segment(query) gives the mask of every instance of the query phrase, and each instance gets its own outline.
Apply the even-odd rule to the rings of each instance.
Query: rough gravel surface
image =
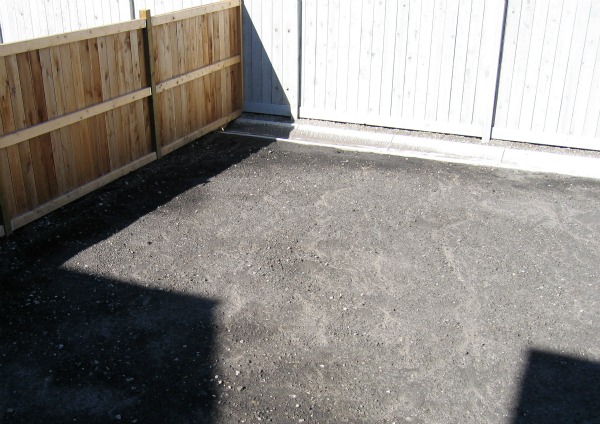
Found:
[[[0,423],[122,423],[503,423],[600,423],[600,183],[588,180],[272,143],[214,133],[0,240]]]

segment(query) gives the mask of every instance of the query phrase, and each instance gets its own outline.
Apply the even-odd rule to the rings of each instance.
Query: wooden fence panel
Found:
[[[500,139],[600,150],[600,130],[599,126],[600,104],[600,61],[598,57],[600,34],[600,3],[592,0],[557,0],[530,2],[519,0],[509,0],[504,47],[493,136]]]
[[[227,123],[241,114],[242,101],[241,22],[240,0],[227,0],[201,7],[134,21],[27,41],[0,45],[0,203],[4,225],[0,233],[9,232],[157,158]],[[146,27],[152,28],[155,19],[154,44]],[[154,78],[150,78],[149,65],[155,65]],[[158,125],[158,143],[154,143],[155,125]]]
[[[388,0],[384,1],[366,0],[306,0],[303,4],[302,89],[300,116],[303,117],[477,136],[482,136],[490,123],[493,110],[494,77],[498,62],[503,6],[502,2],[486,2],[471,0]]]
[[[194,139],[225,124],[241,114],[242,102],[241,95],[242,77],[241,4],[240,0],[224,1],[220,5],[211,4],[193,9],[153,17],[154,61],[157,89],[157,120],[159,144],[165,153],[169,152]]]
[[[9,218],[18,226],[38,216],[38,209],[44,204],[46,209],[54,201],[151,153],[145,132],[144,109],[148,100],[140,99],[102,113],[87,116],[89,108],[128,95],[143,88],[139,64],[143,59],[138,50],[137,43],[143,36],[139,23],[134,22],[131,30],[120,26],[114,28],[115,34],[99,37],[84,38],[76,33],[64,36],[64,40],[55,39],[34,39],[34,48],[29,50],[27,42],[0,45],[0,111],[2,126],[0,133],[0,161],[3,167],[2,175],[3,205]],[[80,118],[61,124],[61,119],[82,113]],[[136,49],[132,49],[131,39],[135,40]]]

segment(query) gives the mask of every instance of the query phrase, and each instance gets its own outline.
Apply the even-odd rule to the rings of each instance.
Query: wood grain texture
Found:
[[[240,6],[226,7],[219,6],[204,9],[202,14],[193,13],[158,26],[152,25],[152,21],[96,30],[84,33],[33,42],[34,48],[0,56],[0,203],[4,225],[7,232],[36,218],[158,156],[153,152],[151,118],[152,105],[157,104],[157,138],[169,152],[230,121],[241,114],[241,32]],[[147,26],[154,30],[155,43],[148,45]],[[149,87],[153,79],[148,70],[148,63],[154,66],[154,85]],[[76,14],[73,8],[74,18],[84,20],[85,16]]]

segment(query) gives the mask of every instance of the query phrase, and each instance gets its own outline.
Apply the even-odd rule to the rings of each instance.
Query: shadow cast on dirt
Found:
[[[211,378],[213,334],[212,311],[216,304],[211,300],[147,289],[135,285],[68,271],[57,271],[48,276],[36,276],[26,287],[2,287],[3,297],[0,318],[2,329],[0,381],[0,402],[5,422],[105,422],[115,420],[147,422],[212,422],[214,389]]]
[[[585,360],[539,350],[530,350],[528,358],[527,366],[521,386],[518,403],[513,419],[513,424],[550,423],[597,423],[600,419],[600,363]]]
[[[210,299],[148,288],[141,285],[66,269],[62,264],[79,252],[109,237],[192,187],[209,183],[212,178],[270,143],[213,134],[93,193],[20,230],[9,238],[0,241],[0,422],[128,422],[214,422],[213,346],[215,337],[213,314],[217,303]]]

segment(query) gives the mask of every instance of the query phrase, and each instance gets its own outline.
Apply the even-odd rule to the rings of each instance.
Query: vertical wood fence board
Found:
[[[98,46],[98,38],[93,38],[87,41],[88,46],[87,50],[89,55],[90,65],[89,69],[91,86],[88,94],[89,98],[89,105],[100,103],[102,100],[102,77],[100,63],[100,52]],[[106,114],[100,114],[94,118],[93,128],[96,133],[96,146],[97,168],[98,176],[103,175],[110,172],[110,159],[108,134],[106,127]]]
[[[110,40],[106,37],[98,37],[99,66],[101,78],[100,80],[101,88],[101,101],[107,101],[111,96],[111,88],[109,60],[109,48]],[[111,110],[103,114],[107,136],[107,144],[109,156],[109,163],[111,171],[118,169],[119,160],[118,145],[118,141],[115,122],[116,118],[114,111]]]
[[[23,88],[27,94],[30,88],[29,83],[24,80],[22,86],[18,63],[24,59],[24,54],[5,56],[8,84],[11,94],[11,100],[15,130],[19,130],[28,126],[24,102],[30,101],[30,96],[26,99],[23,97],[24,93]],[[21,211],[37,206],[37,194],[35,184],[35,177],[31,159],[30,141],[17,144],[19,160],[24,188],[24,195],[26,202],[20,206],[25,209]],[[23,77],[26,77],[24,73]]]
[[[57,106],[57,101],[55,92],[52,60],[50,48],[39,50],[40,63],[42,68],[42,77],[44,89],[45,105],[47,115],[47,119],[52,119],[58,117]],[[54,131],[49,134],[50,138],[52,155],[51,154],[54,170],[54,174],[56,178],[56,187],[57,191],[53,197],[54,197],[66,191],[67,187],[64,169],[64,162],[63,153],[61,145],[61,135],[59,131]]]
[[[82,81],[83,101],[83,108],[94,105],[93,87],[93,83],[92,79],[94,75],[92,69],[92,59],[88,40],[79,41],[80,67]],[[90,180],[98,178],[103,173],[100,171],[101,165],[101,161],[99,156],[98,123],[97,117],[91,117],[85,121],[86,127],[86,136],[88,140],[89,170],[91,174]]]

